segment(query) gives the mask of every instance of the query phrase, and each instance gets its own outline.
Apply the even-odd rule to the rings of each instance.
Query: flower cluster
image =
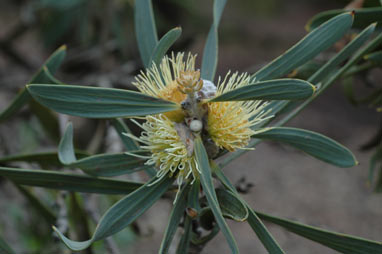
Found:
[[[246,74],[228,73],[223,80],[219,79],[216,87],[211,81],[200,79],[200,71],[195,69],[195,56],[190,53],[184,61],[184,53],[179,53],[170,57],[166,56],[158,66],[154,65],[149,69],[137,76],[134,84],[141,92],[151,96],[160,98],[180,104],[178,110],[145,117],[145,121],[142,125],[133,120],[143,130],[139,138],[126,134],[143,144],[141,148],[150,152],[150,156],[146,163],[148,165],[153,165],[158,169],[157,174],[158,179],[168,174],[176,176],[179,186],[185,179],[196,179],[200,173],[193,152],[193,141],[197,134],[201,136],[208,153],[211,158],[217,155],[220,149],[231,151],[238,149],[245,149],[251,137],[256,131],[254,127],[263,121],[270,118],[269,111],[265,110],[267,103],[262,101],[239,101],[211,102],[210,99],[237,88],[250,84],[250,77]]]

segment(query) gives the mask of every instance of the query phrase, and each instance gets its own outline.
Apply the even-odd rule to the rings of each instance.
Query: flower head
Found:
[[[131,137],[136,139],[143,144],[141,148],[149,151],[151,155],[145,164],[154,165],[157,169],[158,179],[168,174],[177,176],[179,186],[186,179],[195,179],[200,174],[193,151],[193,141],[196,136],[201,136],[206,147],[210,157],[214,157],[219,149],[224,149],[231,151],[238,149],[245,149],[251,137],[256,131],[253,127],[270,117],[265,109],[267,103],[262,101],[242,101],[210,102],[209,99],[234,89],[248,85],[251,78],[246,74],[228,73],[223,81],[219,78],[217,87],[210,81],[200,79],[200,71],[195,69],[195,56],[189,54],[184,62],[184,53],[179,53],[175,56],[165,57],[159,66],[154,66],[137,76],[134,85],[143,93],[180,104],[180,110],[145,117],[146,122],[141,125],[135,121],[143,130],[140,137],[136,138],[128,134]]]

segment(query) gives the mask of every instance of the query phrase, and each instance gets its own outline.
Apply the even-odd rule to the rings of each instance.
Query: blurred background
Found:
[[[319,132],[336,140],[349,148],[356,156],[361,165],[347,169],[337,168],[314,159],[290,148],[274,143],[266,142],[228,166],[224,171],[235,183],[243,180],[254,185],[244,197],[257,210],[327,229],[380,241],[382,237],[382,194],[373,193],[367,181],[370,151],[361,151],[360,147],[376,134],[382,118],[373,108],[365,106],[355,107],[348,102],[339,83],[335,84],[288,125]],[[65,83],[131,89],[131,82],[142,67],[134,34],[133,13],[134,0],[0,0],[0,112],[6,107],[51,53],[64,43],[68,49],[68,55],[56,76]],[[306,34],[304,26],[313,15],[325,10],[343,8],[349,1],[317,0],[276,0],[258,1],[250,0],[228,1],[224,11],[219,29],[219,61],[217,75],[224,75],[228,70],[254,72],[289,48]],[[50,226],[40,224],[39,215],[29,210],[29,204],[12,184],[0,177],[0,233],[18,253],[58,253],[46,246],[61,244],[52,242]],[[171,50],[197,52],[199,63],[212,19],[212,0],[152,0],[159,38],[172,28],[182,26],[182,35]],[[57,144],[48,138],[34,115],[25,107],[18,115],[0,125],[0,156],[52,149],[56,149]],[[158,203],[141,217],[134,227],[116,235],[120,253],[157,253],[171,205],[170,200]],[[325,254],[333,251],[270,225],[270,230],[287,253],[308,253]],[[243,253],[267,253],[247,223],[229,223]],[[93,140],[93,135],[99,128],[96,121],[73,119],[77,146],[83,149],[91,148],[95,152],[106,149],[104,144],[95,148],[89,145]],[[227,247],[220,235],[205,247],[204,253],[227,253]],[[117,197],[100,202],[100,215]],[[377,82],[381,76],[378,69],[371,73],[369,78]],[[98,253],[109,253],[100,247]]]

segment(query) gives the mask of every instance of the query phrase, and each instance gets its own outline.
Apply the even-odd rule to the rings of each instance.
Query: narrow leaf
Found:
[[[91,118],[111,118],[118,117],[141,116],[160,113],[178,109],[178,105],[174,103],[149,96],[138,92],[119,89],[76,86],[65,85],[64,86],[32,84],[27,86],[28,90],[35,99],[42,104],[60,113],[77,116]]]
[[[335,70],[338,65],[348,58],[364,44],[368,40],[375,30],[376,25],[375,23],[370,25],[366,28],[349,43],[338,53],[332,58],[308,79],[309,82],[315,84],[321,81]]]
[[[184,231],[178,245],[177,249],[176,254],[182,254],[189,253],[189,245],[191,240],[192,230],[192,220],[190,216],[186,216],[184,224]]]
[[[323,135],[313,132],[296,128],[278,127],[269,128],[257,133],[252,137],[256,138],[277,141],[290,145],[316,158],[331,164],[341,167],[352,167],[358,163],[351,151],[337,142]]]
[[[9,179],[20,185],[24,185],[54,189],[89,193],[112,194],[128,194],[140,187],[143,184],[135,182],[109,179],[100,177],[96,178],[83,175],[63,173],[61,172],[41,170],[25,169],[2,167],[0,167],[0,175]]]
[[[214,80],[218,59],[218,27],[220,22],[221,16],[225,6],[227,0],[214,0],[213,11],[213,22],[208,34],[207,40],[203,51],[203,55],[201,69],[201,78],[212,81]]]
[[[97,226],[92,238],[90,240],[79,242],[71,240],[64,236],[55,226],[54,229],[61,239],[67,246],[69,248],[74,251],[79,251],[87,248],[95,241],[103,239],[124,229],[157,201],[171,185],[174,179],[167,176],[165,176],[157,182],[158,179],[154,178],[150,181],[135,191],[119,201],[106,211]]]
[[[74,167],[79,168],[88,174],[96,176],[116,176],[131,173],[151,167],[143,164],[146,160],[125,154],[126,153],[106,154],[102,154],[90,156],[77,160],[75,155],[75,151],[73,145],[73,128],[71,123],[69,123],[60,142],[58,155],[61,163],[70,167]]]
[[[200,176],[201,183],[209,205],[215,217],[215,219],[227,241],[230,247],[232,253],[239,253],[239,251],[235,240],[227,224],[224,219],[220,208],[218,202],[213,183],[212,178],[211,170],[207,153],[200,137],[195,139],[195,149],[194,151],[199,169],[201,171]]]
[[[220,205],[224,217],[229,218],[236,221],[245,221],[248,217],[248,210],[246,206],[238,195],[233,193],[230,191],[222,189],[217,189],[216,192],[217,197],[219,205]]]
[[[32,162],[39,163],[40,165],[53,166],[62,166],[62,164],[59,160],[58,158],[58,154],[55,150],[51,152],[45,152],[29,154],[20,154],[8,156],[0,158],[0,163],[17,162],[17,161]],[[82,158],[89,156],[86,152],[76,151],[75,153],[77,157]]]
[[[64,59],[66,54],[66,47],[62,46],[53,53],[46,61],[43,65],[36,73],[28,83],[45,82],[49,82],[55,83],[51,79],[51,74],[54,74]],[[0,113],[0,122],[5,121],[14,114],[20,109],[27,103],[31,100],[31,96],[25,88],[23,88],[16,97],[6,109]]]
[[[123,119],[117,118],[110,119],[113,126],[117,132],[123,143],[128,151],[134,151],[139,150],[139,147],[137,143],[132,139],[124,134],[125,133],[131,133],[130,129],[128,127],[123,120]]]
[[[173,239],[176,231],[179,225],[181,219],[184,214],[186,208],[187,202],[187,196],[190,188],[190,184],[186,184],[180,191],[181,192],[177,194],[177,198],[171,212],[165,232],[163,237],[162,240],[160,248],[159,253],[168,253],[169,251],[170,246]]]
[[[68,123],[65,130],[64,134],[61,140],[60,141],[58,148],[58,155],[60,162],[66,165],[76,161],[77,159],[74,152],[73,139],[73,128],[72,123]]]
[[[138,151],[140,148],[136,141],[129,137],[124,134],[129,133],[131,133],[130,129],[127,126],[122,119],[117,118],[111,120],[113,125],[121,139],[125,146],[128,152],[129,151]],[[145,171],[151,179],[153,177],[157,174],[155,169],[151,167],[146,167],[148,168],[144,168]]]
[[[253,100],[296,100],[310,98],[308,97],[312,96],[315,90],[314,86],[307,82],[302,80],[296,79],[280,79],[274,80],[260,82],[241,87],[230,91],[220,95],[211,100],[211,102],[224,101],[230,101]]]
[[[242,202],[246,204],[248,211],[248,222],[251,227],[269,253],[276,254],[285,254],[279,245],[253,210],[243,199]],[[222,183],[225,187],[234,193],[236,193],[239,198],[240,196],[236,189],[233,185],[223,173],[221,169],[215,164],[213,165],[214,172],[218,178]]]
[[[115,154],[102,154],[90,156],[73,162],[67,166],[73,167],[77,167],[84,171],[85,173],[96,176],[116,176],[131,173],[149,168],[152,168],[152,166],[148,166],[143,164],[147,161],[133,156],[126,155],[125,153],[117,153]]]
[[[373,8],[368,8],[356,9],[354,12],[354,22],[352,27],[355,28],[362,29],[366,27],[370,24],[376,22],[382,22],[382,7],[371,7]],[[349,11],[342,9],[335,10],[331,10],[322,12],[316,15],[308,21],[306,26],[306,30],[310,31],[316,28],[328,20],[340,14],[344,13]]]
[[[169,49],[181,35],[182,29],[179,27],[175,27],[177,28],[172,29],[163,36],[158,43],[155,48],[149,62],[150,64],[155,63],[153,64],[159,65],[162,59],[165,55],[166,53]]]
[[[252,79],[259,81],[277,78],[282,76],[310,60],[328,48],[341,38],[351,27],[353,20],[353,14],[349,12],[337,16],[329,20],[308,34],[290,49],[254,74]]]
[[[256,212],[259,217],[264,220],[280,226],[290,231],[303,237],[319,243],[337,251],[341,253],[348,254],[382,254],[382,242],[377,242],[349,235],[343,234],[338,233],[314,227],[284,219],[262,213]]]
[[[198,213],[201,209],[199,201],[200,184],[200,180],[199,179],[195,179],[194,183],[192,184],[191,189],[189,192],[188,199],[188,207],[194,209],[195,209]]]
[[[156,27],[154,17],[151,0],[135,0],[134,18],[135,26],[135,30],[138,46],[142,61],[145,67],[149,67],[150,63],[150,59],[158,42],[157,35]]]

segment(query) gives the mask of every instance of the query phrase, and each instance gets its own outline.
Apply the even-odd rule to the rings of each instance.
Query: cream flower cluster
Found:
[[[178,110],[145,117],[145,121],[142,125],[133,120],[143,130],[139,138],[126,134],[142,144],[141,149],[147,150],[151,154],[146,163],[157,167],[157,175],[159,179],[166,175],[177,176],[178,186],[188,179],[196,179],[200,173],[193,152],[193,139],[197,134],[202,137],[210,157],[214,157],[221,148],[232,152],[238,149],[245,149],[251,137],[256,131],[254,127],[272,116],[265,109],[268,103],[261,101],[242,101],[210,102],[209,99],[237,88],[250,84],[250,77],[246,74],[228,73],[223,80],[219,79],[216,87],[211,81],[200,79],[200,72],[194,68],[196,56],[189,54],[184,61],[184,52],[176,55],[166,56],[158,66],[154,65],[136,77],[136,82],[133,83],[141,92],[151,96],[160,98],[180,104]]]

